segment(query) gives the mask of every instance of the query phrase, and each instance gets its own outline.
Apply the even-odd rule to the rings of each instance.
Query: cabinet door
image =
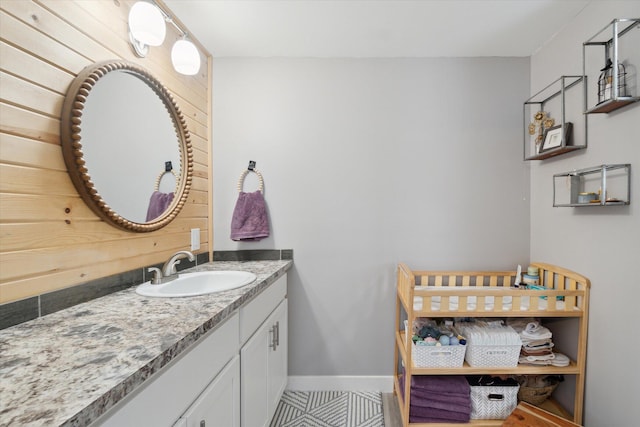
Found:
[[[272,344],[273,331],[270,323],[265,322],[246,343],[241,350],[241,423],[242,427],[262,427],[267,426],[269,409],[266,397],[268,393],[268,353]]]
[[[175,427],[212,427],[219,426],[240,427],[240,370],[238,357],[236,355],[224,369],[209,385],[174,426]]]
[[[275,326],[276,342],[275,350],[271,349],[268,354],[268,389],[269,411],[269,418],[271,418],[275,412],[277,406],[287,384],[288,370],[288,357],[288,313],[287,300],[285,299],[274,312],[272,316],[272,322]]]
[[[287,345],[288,341],[287,332],[287,300],[284,299],[241,349],[241,421],[242,427],[264,427],[269,425],[276,408],[287,382]]]

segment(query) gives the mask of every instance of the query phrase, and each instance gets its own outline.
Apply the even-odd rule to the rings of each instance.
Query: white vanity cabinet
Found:
[[[191,412],[195,415],[206,412],[209,416],[220,409],[220,415],[236,422],[232,423],[215,424],[231,427],[239,427],[239,410],[233,415],[229,414],[234,405],[239,409],[239,385],[237,367],[237,356],[239,345],[239,316],[236,312],[214,331],[210,332],[192,349],[179,356],[143,384],[139,391],[135,391],[116,405],[95,422],[94,426],[118,427],[173,426],[180,417]],[[215,408],[205,409],[201,401],[206,400],[213,402],[216,397],[224,397],[224,402],[214,402]],[[197,424],[186,424],[200,426],[200,419]]]
[[[286,276],[283,276],[268,289],[240,309],[240,321],[241,349],[240,354],[241,376],[241,427],[261,427],[268,426],[287,383],[287,359],[288,343],[286,283]]]
[[[232,360],[216,378],[203,392],[173,427],[204,427],[225,426],[236,427],[240,426],[240,403],[239,399],[240,379],[239,357],[235,356]]]
[[[200,339],[194,346],[172,361],[93,423],[92,427],[239,427],[268,426],[287,383],[287,351],[288,345],[287,310],[287,279],[285,274],[237,310],[219,326]]]

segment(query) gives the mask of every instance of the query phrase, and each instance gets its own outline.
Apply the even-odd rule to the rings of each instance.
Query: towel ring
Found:
[[[249,172],[253,171],[253,172],[257,174],[259,182],[259,186],[258,190],[262,193],[264,193],[264,182],[263,178],[261,174],[258,170],[254,168],[255,169],[251,170],[247,169],[248,170],[243,171],[239,179],[237,187],[239,193],[241,193],[243,190],[244,181]]]
[[[159,191],[160,182],[165,174],[170,173],[175,177],[176,183],[176,190],[179,183],[178,175],[172,170],[168,171],[165,171],[158,175],[157,179],[156,180],[154,189],[155,191]]]

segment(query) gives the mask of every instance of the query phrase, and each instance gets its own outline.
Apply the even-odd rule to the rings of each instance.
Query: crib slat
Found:
[[[459,296],[458,299],[459,300],[458,311],[465,312],[470,311],[468,310],[467,301],[467,297],[465,296]]]
[[[511,310],[516,311],[522,311],[521,298],[520,296],[516,296],[512,297],[512,306]]]
[[[539,302],[540,298],[536,296],[531,296],[530,299],[530,311],[538,311],[539,307]]]
[[[574,296],[565,296],[565,311],[572,311],[574,308],[576,304],[576,297]],[[570,290],[576,290],[577,288],[577,283],[575,279],[569,279],[568,288]]]

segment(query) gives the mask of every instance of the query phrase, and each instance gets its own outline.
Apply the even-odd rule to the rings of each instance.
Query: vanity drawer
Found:
[[[287,275],[285,274],[266,289],[250,301],[244,304],[240,309],[240,346],[242,346],[254,333],[265,320],[276,308],[282,300],[286,298],[287,292]]]

